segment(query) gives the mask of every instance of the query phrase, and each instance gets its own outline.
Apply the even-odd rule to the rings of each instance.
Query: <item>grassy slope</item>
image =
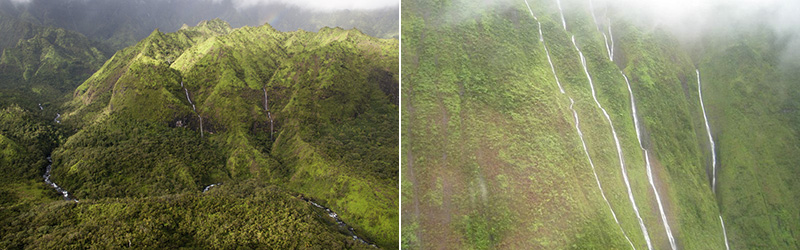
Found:
[[[510,7],[473,11],[482,7],[456,2],[403,4],[404,138],[403,214],[403,246],[428,248],[445,245],[471,248],[539,246],[545,248],[575,247],[579,248],[608,247],[623,248],[627,245],[601,198],[575,132],[567,98],[558,92],[538,38],[536,25],[521,2]],[[675,42],[619,23],[615,28],[618,66],[609,62],[601,35],[596,30],[583,2],[563,2],[569,33],[563,32],[555,3],[531,1],[532,7],[542,22],[545,37],[557,71],[567,93],[575,99],[582,129],[606,193],[625,230],[637,246],[644,247],[644,241],[623,185],[609,127],[593,100],[577,54],[568,38],[573,34],[587,58],[599,100],[610,114],[620,138],[633,191],[650,235],[657,247],[668,247],[654,198],[646,178],[643,156],[638,148],[626,88],[618,69],[623,67],[631,79],[645,133],[645,146],[651,150],[659,190],[666,203],[671,225],[680,245],[687,248],[719,248],[723,245],[713,197],[703,171],[698,134],[696,91],[681,88],[691,84],[693,69],[686,54],[674,50]]]
[[[797,63],[782,64],[779,52],[782,48],[780,40],[769,32],[746,33],[747,40],[731,41],[717,38],[724,45],[711,50],[701,61],[700,68],[702,75],[703,90],[712,134],[717,143],[718,169],[717,196],[725,219],[732,248],[758,248],[789,249],[798,247],[800,218],[796,204],[798,186],[796,165],[798,161],[797,112]]]

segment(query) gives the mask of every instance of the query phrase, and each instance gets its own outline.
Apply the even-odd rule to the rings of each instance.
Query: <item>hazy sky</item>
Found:
[[[229,0],[235,4],[238,9],[260,4],[279,3],[295,5],[304,9],[318,11],[322,11],[343,10],[347,9],[354,10],[370,10],[391,7],[398,7],[400,0]],[[27,3],[34,0],[10,0],[14,3]],[[224,0],[210,0],[216,2],[220,2]],[[128,0],[116,0],[119,1],[130,1]],[[170,0],[162,0],[166,2]]]
[[[394,7],[399,6],[400,0],[231,0],[239,7],[246,7],[259,4],[278,3],[293,4],[305,9],[323,11],[331,10],[358,9],[378,9],[388,7]],[[217,2],[222,0],[213,0]]]

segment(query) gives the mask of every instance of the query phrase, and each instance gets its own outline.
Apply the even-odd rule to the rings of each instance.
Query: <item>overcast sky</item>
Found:
[[[347,9],[354,10],[371,10],[392,7],[398,7],[400,0],[230,0],[235,4],[237,8],[244,8],[260,4],[279,3],[295,5],[304,9],[318,11],[324,11],[343,10]],[[18,3],[27,3],[33,0],[11,0],[11,2]],[[224,0],[210,0],[215,2],[219,2]],[[118,1],[130,1],[128,0],[115,0]]]

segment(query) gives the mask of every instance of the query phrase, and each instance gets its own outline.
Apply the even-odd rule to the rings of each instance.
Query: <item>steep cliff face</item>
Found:
[[[782,41],[768,32],[742,31],[736,39],[710,37],[701,43],[685,44],[664,30],[639,27],[608,8],[591,5],[591,1],[503,1],[493,4],[462,1],[404,1],[402,12],[403,121],[402,246],[412,248],[531,248],[657,248],[707,249],[763,247],[794,248],[797,243],[796,227],[797,215],[788,203],[796,199],[796,159],[776,156],[796,151],[797,112],[792,87],[798,76],[775,54],[784,49]],[[708,133],[716,144],[712,150]],[[710,128],[705,126],[704,108]]]

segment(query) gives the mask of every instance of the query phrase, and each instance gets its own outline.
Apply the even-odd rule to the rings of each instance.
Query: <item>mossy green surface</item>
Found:
[[[796,198],[796,159],[778,155],[794,155],[795,109],[792,67],[778,69],[778,56],[752,56],[740,51],[756,50],[767,54],[781,51],[781,40],[769,36],[768,32],[745,34],[735,39],[762,41],[737,50],[734,41],[717,39],[701,44],[683,44],[664,30],[640,27],[608,12],[614,35],[614,62],[610,61],[602,33],[608,29],[603,10],[595,13],[602,22],[596,27],[586,1],[561,1],[567,28],[563,29],[556,1],[528,1],[540,24],[557,75],[566,93],[560,94],[539,38],[539,27],[522,0],[493,5],[466,1],[404,1],[402,7],[403,137],[402,247],[410,249],[445,248],[476,249],[499,248],[629,248],[620,228],[628,235],[636,248],[646,248],[645,239],[628,197],[609,124],[594,100],[578,54],[571,41],[572,35],[585,56],[599,103],[607,110],[619,138],[627,174],[640,214],[655,248],[670,248],[637,139],[627,87],[620,71],[629,77],[642,131],[642,146],[649,150],[655,182],[678,247],[688,249],[719,249],[725,247],[719,213],[725,220],[731,248],[794,248],[796,243],[795,214],[788,204]],[[711,190],[711,156],[698,98],[695,65],[704,73],[704,96],[717,146],[720,188],[716,194]],[[572,97],[587,147],[610,204],[621,223],[618,227],[600,193],[578,137],[568,97]],[[764,129],[746,136],[737,136],[757,127]],[[730,91],[742,91],[750,94],[740,97]],[[749,113],[742,111],[743,107],[760,111]]]

